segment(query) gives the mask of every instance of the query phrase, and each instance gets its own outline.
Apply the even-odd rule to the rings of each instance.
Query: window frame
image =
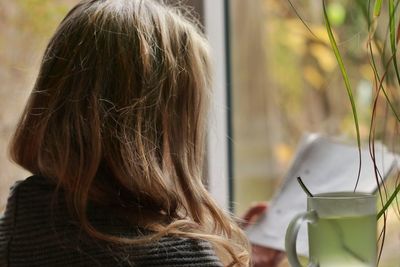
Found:
[[[231,96],[230,79],[229,14],[229,0],[203,0],[204,18],[204,22],[205,32],[208,38],[212,53],[213,65],[213,81],[212,88],[213,92],[211,101],[210,116],[207,141],[207,165],[208,189],[220,207],[226,210],[233,211],[233,184],[233,160],[232,141]]]

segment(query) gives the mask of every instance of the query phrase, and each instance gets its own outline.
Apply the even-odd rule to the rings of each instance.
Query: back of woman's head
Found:
[[[246,245],[242,234],[226,215],[217,208],[202,184],[203,155],[210,70],[207,43],[199,30],[176,10],[151,0],[87,0],[81,2],[71,10],[62,22],[47,47],[36,83],[11,144],[11,155],[18,164],[33,173],[53,179],[66,194],[66,198],[72,212],[78,219],[85,230],[94,237],[116,242],[122,240],[101,233],[93,228],[87,218],[87,207],[89,200],[103,205],[128,218],[131,222],[154,231],[158,235],[172,234],[207,239],[226,249],[232,254],[242,252],[241,256],[234,256],[236,262],[247,264]],[[227,238],[235,238],[237,243],[227,243]]]

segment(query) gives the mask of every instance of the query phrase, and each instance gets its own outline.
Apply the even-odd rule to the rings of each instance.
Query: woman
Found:
[[[229,216],[218,208],[202,183],[202,177],[206,114],[210,84],[210,68],[207,43],[200,31],[177,11],[151,0],[85,0],[75,6],[61,23],[46,50],[37,80],[11,143],[11,155],[14,161],[34,175],[13,187],[7,206],[6,213],[0,224],[0,266],[249,266],[249,245],[243,233]]]

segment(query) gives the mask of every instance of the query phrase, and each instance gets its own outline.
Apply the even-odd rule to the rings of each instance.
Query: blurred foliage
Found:
[[[346,11],[344,6],[342,3],[335,1],[337,2],[332,2],[328,4],[327,9],[327,14],[332,25],[334,26],[338,26],[343,24],[345,20],[346,16]]]
[[[256,177],[264,181],[264,186],[275,187],[273,180],[278,180],[283,177],[301,136],[306,132],[320,132],[328,135],[343,136],[351,140],[356,140],[353,114],[340,71],[327,34],[323,16],[322,1],[308,0],[291,0],[292,6],[285,0],[255,0],[251,1],[233,0],[233,78],[235,156],[236,191],[239,207],[246,207],[251,201],[262,200],[271,196],[258,195],[240,190],[241,181],[250,180]],[[371,138],[387,145],[390,150],[400,153],[399,133],[400,129],[395,113],[400,114],[400,85],[397,81],[393,58],[398,58],[397,45],[399,37],[399,0],[378,1],[374,0],[326,0],[328,17],[332,26],[332,30],[349,77],[359,121],[359,128],[363,146],[367,146]],[[400,223],[396,222],[388,233],[389,237],[386,251],[381,266],[398,266],[398,258],[395,254],[393,248],[399,245],[398,235]],[[389,16],[390,3],[395,11]],[[267,165],[266,169],[259,168],[262,164]],[[261,170],[255,176],[254,169]],[[255,25],[261,21],[263,26]],[[363,159],[367,165],[369,159]],[[378,84],[383,81],[382,87]]]
[[[280,105],[290,117],[294,117],[301,123],[290,122],[297,126],[299,133],[312,128],[330,134],[345,134],[351,136],[355,136],[354,126],[351,122],[352,115],[350,111],[350,106],[345,104],[342,92],[343,87],[336,59],[332,51],[322,16],[321,3],[317,1],[302,0],[292,1],[295,9],[305,20],[311,32],[304,25],[287,1],[274,1],[264,1],[265,13],[266,44],[268,44],[267,63],[270,67],[267,71],[271,73],[268,77],[273,80],[275,90],[279,90]],[[372,113],[372,102],[376,94],[376,87],[375,76],[370,64],[369,48],[377,60],[377,67],[381,75],[385,74],[387,82],[392,84],[395,79],[394,72],[391,68],[385,73],[385,66],[391,55],[388,43],[388,30],[386,21],[388,17],[387,4],[383,3],[381,14],[383,25],[378,25],[370,49],[368,45],[369,31],[368,26],[371,22],[366,18],[368,11],[366,5],[368,1],[332,0],[327,2],[327,12],[333,28],[335,38],[337,42],[350,78],[350,82],[354,88],[355,99],[362,102],[356,104],[361,114],[360,128],[364,129],[361,134],[364,142],[368,141],[370,124]],[[316,110],[321,116],[318,120],[336,121],[338,127],[312,127],[308,118],[303,118],[295,112],[306,113],[311,107],[305,106],[306,100],[314,90],[321,107]],[[383,128],[376,128],[375,137],[381,140],[385,140],[385,135],[394,133],[394,124]],[[386,113],[383,113],[382,107],[378,107],[376,114],[377,121],[386,119]],[[394,105],[398,105],[398,98],[391,92]],[[384,97],[379,93],[378,98]],[[365,94],[366,89],[371,92]],[[362,93],[364,97],[357,96]]]
[[[14,0],[18,6],[19,10],[19,14],[17,18],[17,26],[20,30],[25,31],[33,32],[36,37],[46,37],[53,32],[63,16],[66,14],[71,4],[66,1],[42,0]]]
[[[3,210],[10,187],[17,180],[27,177],[28,173],[10,162],[7,155],[7,146],[16,124],[18,120],[18,117],[23,108],[37,73],[40,60],[48,40],[63,17],[67,12],[78,0],[0,0],[0,78],[2,85],[0,88],[0,167],[1,171],[0,176],[0,212]]]

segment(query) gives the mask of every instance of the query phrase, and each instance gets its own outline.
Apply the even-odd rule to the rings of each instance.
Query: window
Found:
[[[353,116],[342,78],[325,29],[321,1],[298,0],[292,1],[295,8],[309,26],[313,34],[310,33],[287,1],[271,0],[257,0],[251,1],[233,0],[229,1],[230,27],[231,67],[232,125],[234,206],[237,214],[241,214],[252,202],[270,199],[278,187],[291,161],[293,154],[302,135],[307,132],[318,132],[335,136],[342,136],[350,140],[356,140]],[[372,102],[375,94],[373,74],[367,57],[366,42],[368,35],[364,12],[368,1],[333,0],[328,2],[327,9],[352,84],[360,122],[360,132],[363,145],[368,145],[368,140]],[[380,266],[396,266],[399,261],[396,250],[399,246],[400,223],[393,209],[389,215],[385,246]],[[388,147],[393,148],[392,142],[396,127],[388,116],[387,105],[380,99],[376,117],[378,122],[376,138],[384,141]],[[383,37],[386,29],[377,29],[377,34]],[[382,129],[385,123],[392,126]],[[383,12],[382,16],[389,16]]]

